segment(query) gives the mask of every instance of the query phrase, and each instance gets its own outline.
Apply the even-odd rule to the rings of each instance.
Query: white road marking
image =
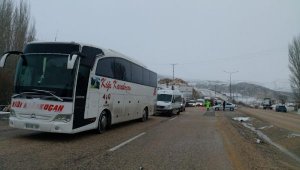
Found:
[[[108,150],[109,151],[111,152],[116,150],[127,144],[140,137],[146,134],[145,132],[144,132],[140,134],[126,141],[125,141],[122,143]]]
[[[177,116],[171,119],[169,120],[171,121],[177,118]]]

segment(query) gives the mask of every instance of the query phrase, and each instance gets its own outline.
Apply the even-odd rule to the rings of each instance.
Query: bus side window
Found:
[[[143,85],[145,85],[149,86],[150,84],[150,80],[149,79],[150,75],[149,74],[149,70],[145,69],[143,69]]]
[[[157,87],[157,74],[151,71],[150,70],[149,81],[149,85],[152,87]]]
[[[115,60],[114,78],[125,81],[129,81],[130,83],[131,79],[131,66],[129,62],[123,59],[117,58]]]
[[[132,64],[132,81],[135,83],[142,84],[142,76],[143,78],[142,73],[142,67],[139,66],[135,64]]]
[[[98,62],[96,70],[96,75],[101,76],[109,77],[110,78],[114,78],[114,62],[113,58],[103,58],[105,59],[100,59]]]

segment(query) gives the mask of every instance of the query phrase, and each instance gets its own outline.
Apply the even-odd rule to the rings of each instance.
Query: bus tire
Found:
[[[147,114],[147,110],[146,107],[143,111],[143,112],[142,116],[141,121],[144,122],[146,121],[148,116]]]
[[[106,112],[104,111],[100,114],[98,122],[98,126],[97,130],[99,134],[101,134],[105,132],[107,128],[108,124],[108,116]]]

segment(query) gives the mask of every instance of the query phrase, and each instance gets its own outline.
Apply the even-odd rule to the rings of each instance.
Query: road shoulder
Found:
[[[296,162],[290,161],[288,157],[280,152],[276,148],[272,146],[267,143],[256,143],[257,135],[252,131],[246,128],[238,122],[232,120],[231,118],[234,116],[245,116],[237,112],[216,112],[217,122],[217,126],[219,131],[223,138],[225,150],[226,150],[229,157],[231,163],[234,169],[296,169],[300,166]]]

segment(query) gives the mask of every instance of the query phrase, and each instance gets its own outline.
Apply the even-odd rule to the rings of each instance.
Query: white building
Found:
[[[182,93],[183,93],[184,98],[189,99],[191,99],[193,95],[193,87],[189,86],[185,84],[175,84],[174,87],[174,89],[176,89],[180,91]],[[158,84],[158,89],[172,89],[172,86],[170,85],[167,86],[167,84]]]

